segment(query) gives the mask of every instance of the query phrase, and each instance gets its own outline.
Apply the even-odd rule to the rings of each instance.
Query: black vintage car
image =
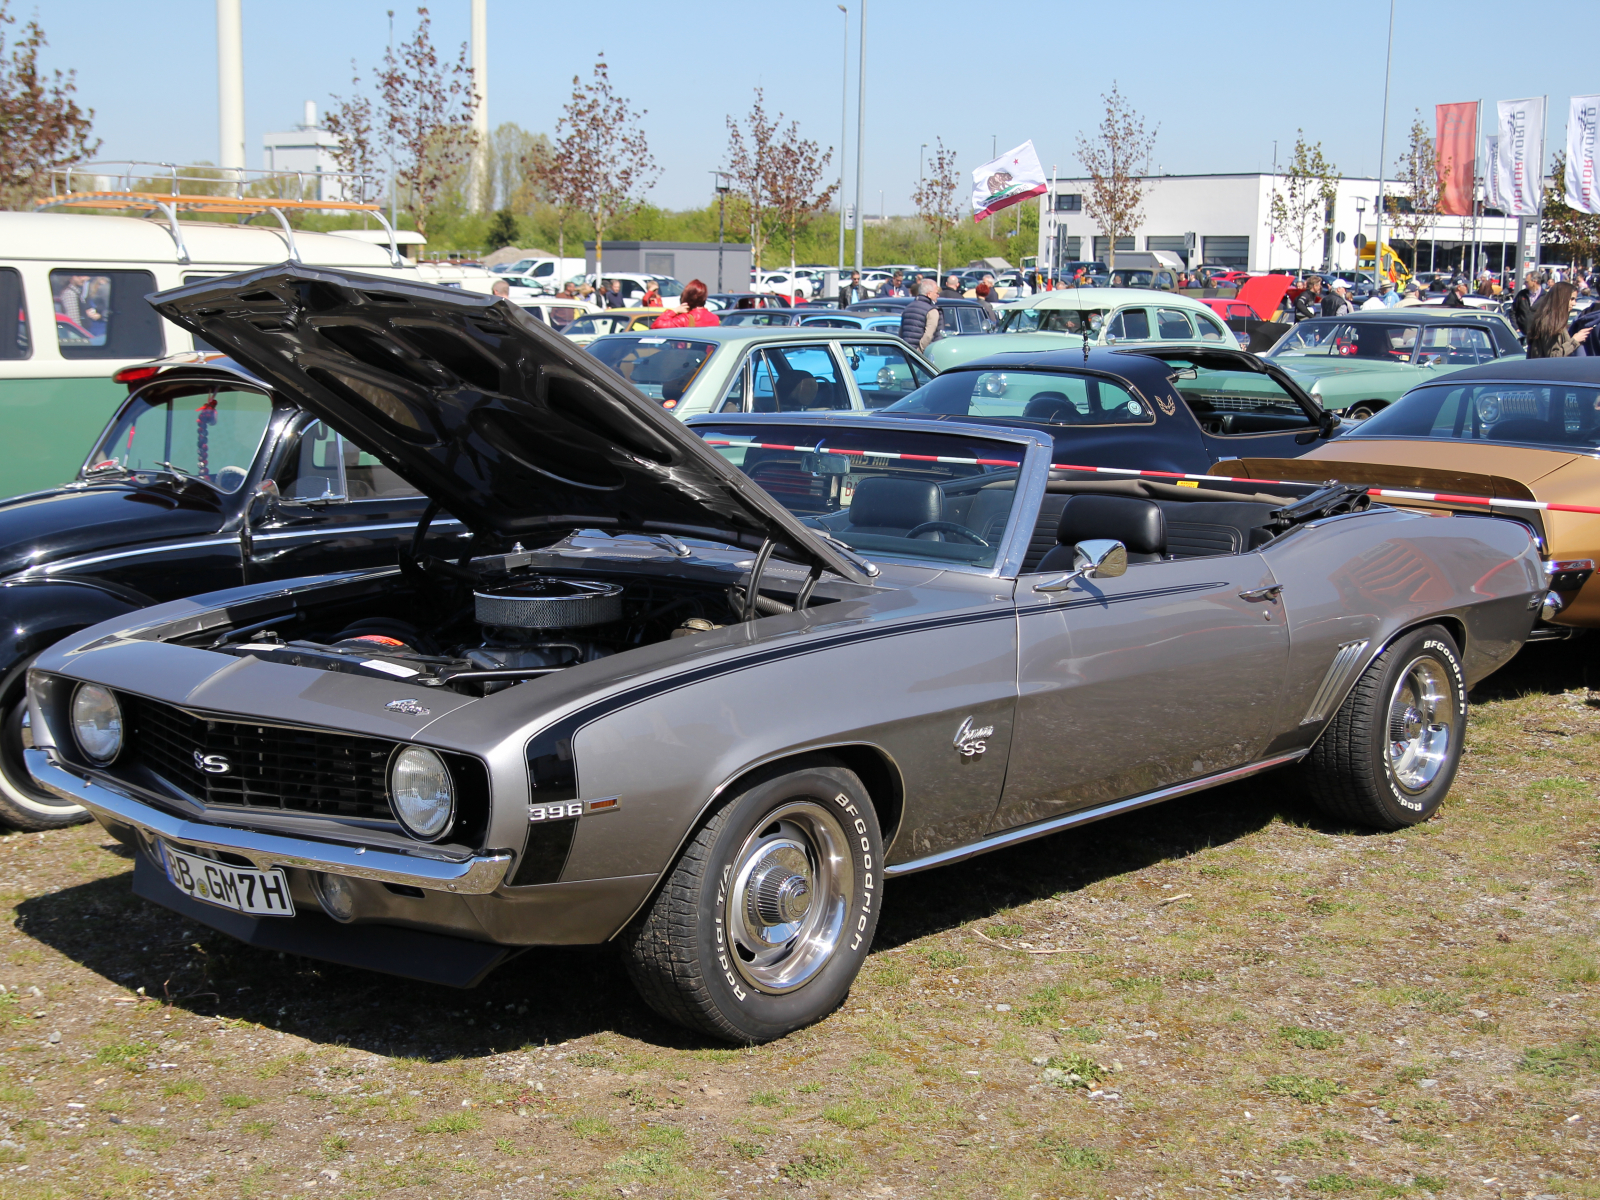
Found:
[[[24,686],[27,666],[40,651],[78,629],[159,601],[264,581],[393,564],[415,535],[429,501],[387,468],[226,358],[189,355],[119,371],[131,392],[92,449],[73,483],[0,501],[0,823],[31,831],[87,820],[83,810],[35,787],[23,766],[23,750],[30,744]],[[451,555],[462,525],[437,515],[425,528],[428,550]]]
[[[1143,348],[1060,350],[995,354],[950,368],[901,401],[879,411],[883,414],[942,418],[968,423],[1032,426],[1054,438],[1056,464],[1200,474],[1222,459],[1253,457],[1293,458],[1352,426],[1327,411],[1284,370],[1253,355],[1215,346],[1166,345]]]

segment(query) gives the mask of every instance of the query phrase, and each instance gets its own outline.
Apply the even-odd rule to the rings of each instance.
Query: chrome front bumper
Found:
[[[73,803],[82,805],[104,824],[130,826],[148,835],[181,844],[240,855],[262,870],[277,866],[319,871],[464,895],[490,894],[501,884],[511,860],[510,854],[488,854],[461,861],[307,840],[193,821],[161,811],[105,783],[90,778],[55,761],[46,749],[24,750],[28,770],[38,785]]]

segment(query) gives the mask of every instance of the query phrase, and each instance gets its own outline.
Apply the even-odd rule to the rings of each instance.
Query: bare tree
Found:
[[[360,203],[371,203],[380,198],[382,190],[382,174],[374,128],[374,114],[372,100],[362,93],[359,69],[352,60],[352,94],[348,97],[332,96],[334,103],[324,115],[324,128],[339,139],[330,153],[339,171],[354,176],[346,183],[343,199]]]
[[[604,235],[609,225],[619,216],[633,209],[658,176],[657,167],[639,122],[646,110],[632,110],[627,99],[616,94],[610,82],[608,66],[601,52],[588,85],[574,75],[572,95],[557,126],[556,158],[570,179],[571,195],[590,219],[595,233],[597,278],[602,269]]]
[[[551,143],[535,144],[528,159],[527,177],[531,186],[545,197],[554,209],[557,223],[557,258],[565,258],[565,237],[567,226],[574,216],[582,213],[585,200],[581,155],[582,149],[577,139],[566,135]],[[576,97],[578,80],[574,77]]]
[[[778,134],[778,120],[768,120],[764,110],[764,89],[756,87],[754,101],[743,129],[732,116],[727,118],[729,141],[727,160],[736,207],[741,207],[748,225],[753,267],[760,271],[763,251],[770,234],[771,198],[768,191]]]
[[[799,235],[815,214],[827,207],[837,190],[837,183],[831,184],[819,192],[817,188],[823,173],[831,161],[832,149],[821,151],[818,143],[800,136],[798,123],[791,121],[770,157],[766,190],[777,227],[788,236],[791,271],[795,265],[796,246]]]
[[[1128,105],[1114,81],[1112,91],[1101,96],[1106,110],[1095,136],[1077,135],[1077,156],[1090,174],[1090,186],[1084,200],[1084,211],[1109,241],[1108,267],[1115,268],[1115,251],[1118,240],[1136,228],[1142,219],[1142,204],[1146,185],[1142,176],[1147,173],[1158,127],[1146,132],[1143,118]]]
[[[393,49],[386,51],[384,66],[378,77],[384,133],[394,160],[396,184],[405,189],[418,231],[425,234],[428,217],[446,190],[457,186],[477,144],[472,126],[475,92],[466,42],[461,45],[456,63],[443,65],[431,39],[431,22],[427,8],[418,7],[418,25],[412,40],[401,47],[397,58]]]
[[[957,151],[943,147],[942,138],[936,138],[936,154],[930,157],[924,177],[913,193],[913,200],[920,215],[936,239],[936,269],[939,275],[943,274],[943,241],[960,218],[956,202],[958,190],[962,182],[962,173],[957,164]]]
[[[1412,273],[1418,269],[1419,234],[1436,220],[1438,202],[1451,167],[1438,165],[1435,142],[1417,112],[1411,127],[1407,146],[1397,161],[1396,183],[1404,187],[1409,194],[1409,204],[1403,206],[1391,198],[1386,202],[1390,218],[1397,232],[1405,236],[1412,244]]]
[[[1296,252],[1298,269],[1304,270],[1304,254],[1308,245],[1312,245],[1325,225],[1335,197],[1339,173],[1325,158],[1319,143],[1307,144],[1302,130],[1298,130],[1293,157],[1280,178],[1283,184],[1274,187],[1269,206],[1269,228]]]
[[[0,0],[0,204],[7,208],[21,208],[49,191],[49,168],[84,161],[99,149],[99,140],[89,141],[94,111],[81,109],[75,100],[75,72],[43,72],[38,65],[39,52],[48,44],[41,26],[32,18],[20,27],[21,37],[12,44],[8,58],[5,26],[17,24],[9,9],[9,0]]]

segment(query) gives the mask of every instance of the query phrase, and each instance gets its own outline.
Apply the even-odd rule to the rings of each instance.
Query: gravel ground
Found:
[[[1600,956],[1594,943],[1600,907],[1600,700],[1585,685],[1600,663],[1580,645],[1535,647],[1476,694],[1464,769],[1439,819],[1397,836],[1329,826],[1303,804],[1293,775],[1275,774],[890,885],[877,946],[847,1005],[826,1021],[773,1045],[744,1051],[710,1045],[658,1020],[637,1000],[609,950],[532,952],[466,993],[254,951],[131,897],[128,855],[94,826],[0,838],[0,1027],[0,1197],[428,1197],[660,1196],[1009,1197],[1400,1196],[1600,1198]]]

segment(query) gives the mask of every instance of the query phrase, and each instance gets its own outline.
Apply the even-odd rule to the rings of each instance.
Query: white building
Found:
[[[1282,189],[1284,177],[1252,173],[1147,177],[1142,222],[1133,235],[1119,240],[1118,251],[1171,250],[1194,266],[1213,263],[1259,272],[1290,267],[1321,268],[1325,260],[1321,221],[1310,227],[1303,247],[1295,245],[1293,232],[1272,233],[1269,210],[1275,184]],[[1418,235],[1419,270],[1471,269],[1476,245],[1479,265],[1499,270],[1503,261],[1514,265],[1517,219],[1497,216],[1479,218],[1440,216]],[[1057,179],[1053,193],[1041,197],[1040,263],[1052,261],[1052,235],[1061,237],[1057,261],[1106,260],[1111,246],[1082,208],[1090,179]],[[1355,235],[1375,236],[1376,179],[1342,179],[1338,184],[1332,225],[1331,268],[1352,270],[1356,262]],[[1383,239],[1410,262],[1412,241],[1397,234],[1386,215]],[[1390,180],[1384,190],[1392,198],[1401,190]]]
[[[330,201],[344,200],[339,180],[323,180],[315,177],[339,172],[332,153],[340,146],[338,137],[317,125],[317,111],[315,102],[305,101],[304,122],[291,131],[264,134],[264,169],[276,172],[298,172],[306,175],[306,197]]]

